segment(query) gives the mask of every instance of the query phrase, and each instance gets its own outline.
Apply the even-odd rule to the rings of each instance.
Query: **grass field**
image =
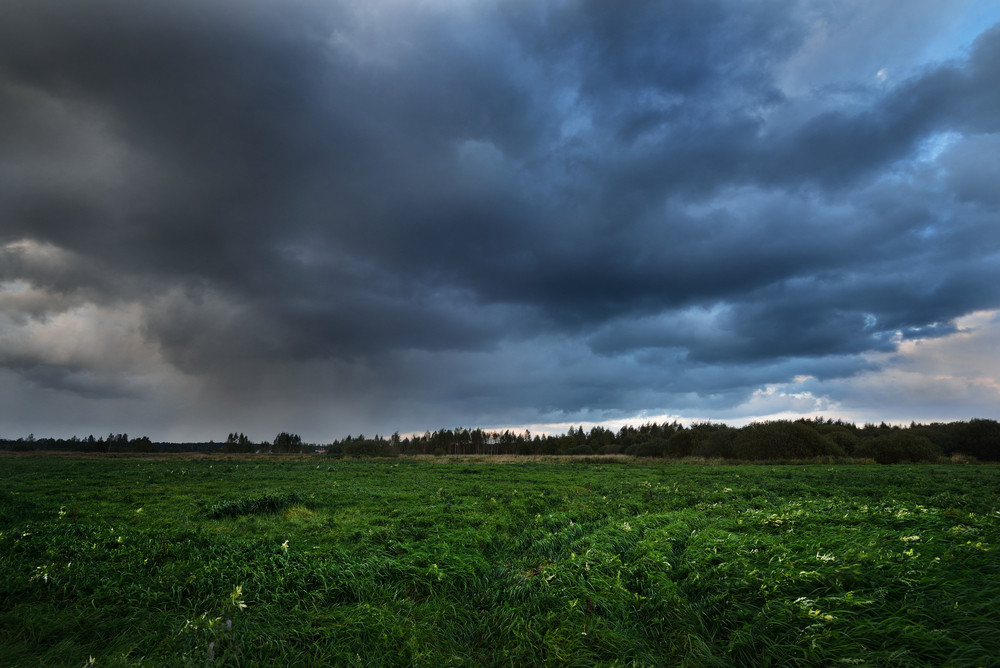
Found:
[[[96,459],[3,457],[0,468],[0,666],[232,665],[408,665],[955,666],[998,665],[1000,641],[1000,466],[700,466],[596,460],[499,462],[453,458],[380,460],[282,459]]]

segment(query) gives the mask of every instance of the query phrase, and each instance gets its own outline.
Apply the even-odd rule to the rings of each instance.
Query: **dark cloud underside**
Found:
[[[122,379],[137,365],[154,376],[166,369],[198,381],[204,406],[256,402],[296,405],[316,429],[332,428],[316,412],[361,397],[380,404],[361,420],[456,420],[500,423],[545,416],[671,410],[682,404],[735,405],[761,385],[805,375],[845,379],[870,366],[863,355],[893,351],[903,339],[949,336],[962,315],[1000,307],[1000,204],[994,187],[1000,126],[1000,26],[983,25],[974,42],[950,60],[893,61],[888,80],[862,4],[835,3],[642,2],[624,8],[604,2],[497,2],[458,6],[388,2],[97,2],[70,4],[34,0],[9,3],[0,30],[0,278],[13,288],[2,308],[9,331],[76,316],[75,326],[102,327],[78,309],[131,313],[126,335],[140,342],[128,364],[111,364],[100,346],[59,358],[29,341],[0,345],[0,364],[30,386],[84,396],[141,396],[149,387]],[[858,52],[873,53],[871,71],[849,71],[850,53],[828,51],[825,80],[803,86],[823,39],[849,41],[854,30]],[[950,16],[947,8],[920,2],[913,19],[927,33]],[[887,60],[917,48],[890,34],[883,49]],[[331,408],[331,423],[358,414]],[[535,370],[531,392],[517,379]],[[574,358],[552,362],[559,349]]]

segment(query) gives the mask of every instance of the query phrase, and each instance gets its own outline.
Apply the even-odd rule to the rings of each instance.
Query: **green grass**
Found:
[[[5,457],[0,480],[0,666],[137,665],[427,665],[926,666],[993,666],[1000,655],[1000,466],[697,466],[530,460],[510,463],[439,458],[433,460],[225,459],[45,459]]]
[[[255,515],[275,513],[303,501],[302,497],[294,492],[283,494],[266,493],[262,495],[221,502],[212,506],[208,514],[211,519],[220,519],[242,515]]]

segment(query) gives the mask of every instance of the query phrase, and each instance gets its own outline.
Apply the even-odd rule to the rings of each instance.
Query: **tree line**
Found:
[[[587,431],[581,425],[559,435],[533,435],[528,431],[494,430],[455,428],[407,436],[395,433],[388,437],[353,435],[324,444],[305,444],[299,435],[281,431],[272,441],[254,442],[241,432],[231,432],[223,443],[154,443],[147,437],[129,438],[127,434],[110,434],[105,438],[35,439],[34,435],[14,440],[0,438],[0,450],[60,450],[86,452],[169,452],[190,451],[279,454],[320,452],[332,456],[467,455],[624,455],[670,459],[696,458],[745,461],[872,460],[879,463],[934,462],[947,458],[1000,462],[1000,423],[989,419],[910,425],[866,424],[862,426],[838,420],[820,418],[756,422],[737,428],[718,423],[697,423],[686,427],[677,422],[622,426],[617,432],[598,425]]]
[[[581,426],[560,435],[533,435],[528,431],[491,431],[479,429],[445,429],[404,438],[397,433],[389,437],[349,436],[326,446],[325,453],[336,456],[453,455],[608,455],[613,454],[678,459],[694,457],[709,459],[752,461],[808,460],[817,458],[874,460],[879,463],[932,462],[951,457],[1000,462],[1000,422],[984,419],[948,423],[912,424],[908,427],[883,423],[859,425],[838,420],[818,418],[756,422],[739,428],[717,423],[698,423],[685,427],[677,422],[622,426],[617,432],[602,426],[594,426],[588,431]]]
[[[123,452],[143,453],[156,451],[159,444],[155,444],[146,436],[130,438],[127,433],[112,433],[105,437],[96,437],[92,435],[83,438],[76,436],[64,439],[46,438],[35,438],[34,434],[30,434],[26,437],[15,439],[0,439],[0,450],[23,451],[66,451],[96,453]]]

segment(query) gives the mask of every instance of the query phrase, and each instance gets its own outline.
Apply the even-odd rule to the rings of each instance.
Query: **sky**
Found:
[[[1000,9],[994,0],[682,0],[616,3],[593,0],[89,0],[7,0],[0,28],[0,438],[128,433],[169,441],[223,440],[235,430],[261,441],[290,430],[308,442],[463,426],[559,432],[571,425],[756,420],[819,416],[856,422],[925,422],[1000,417]]]

